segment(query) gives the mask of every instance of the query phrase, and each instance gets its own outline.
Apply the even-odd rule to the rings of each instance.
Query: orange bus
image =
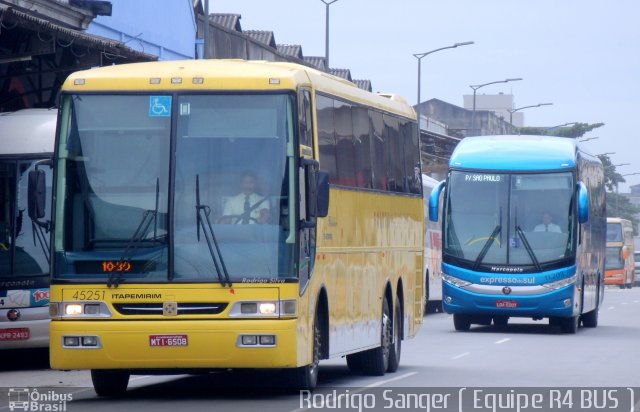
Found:
[[[628,288],[632,288],[634,282],[635,272],[633,230],[632,222],[625,219],[613,217],[607,217],[607,243],[605,265],[605,285],[619,285],[621,289]]]

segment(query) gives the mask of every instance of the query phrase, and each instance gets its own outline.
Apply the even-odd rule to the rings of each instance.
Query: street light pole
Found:
[[[418,141],[420,140],[420,132],[421,112],[420,108],[421,100],[421,60],[428,55],[442,50],[456,48],[462,46],[475,44],[473,41],[464,42],[456,43],[450,46],[443,47],[426,52],[413,54],[413,55],[418,61],[417,86],[417,99],[416,112],[418,125],[417,129]]]
[[[524,109],[538,107],[550,105],[553,105],[553,103],[540,103],[535,105],[524,106],[519,108],[514,109],[510,109],[506,110],[510,113],[510,119],[509,123],[513,125],[512,118],[513,113]]]
[[[321,0],[326,6],[326,10],[325,33],[325,67],[327,71],[329,67],[329,6],[339,0]]]
[[[485,86],[501,83],[505,83],[513,81],[517,81],[524,80],[521,78],[509,78],[499,81],[494,81],[478,85],[469,85],[473,90],[473,100],[472,121],[472,125],[471,127],[473,131],[477,130],[475,123],[476,101],[476,94],[477,90]]]

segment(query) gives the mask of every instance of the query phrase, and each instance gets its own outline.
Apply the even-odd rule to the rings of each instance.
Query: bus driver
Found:
[[[256,192],[257,179],[256,175],[250,172],[243,172],[241,179],[241,192],[227,200],[224,206],[223,212],[223,216],[219,219],[219,223],[248,224],[263,224],[268,222],[270,209],[268,198],[260,195]]]
[[[551,222],[553,219],[551,214],[548,212],[544,212],[542,215],[542,223],[535,226],[534,231],[537,232],[553,232],[560,233],[562,232],[560,228],[557,224]]]

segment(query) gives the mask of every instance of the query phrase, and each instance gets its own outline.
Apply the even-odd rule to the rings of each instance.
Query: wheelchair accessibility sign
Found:
[[[149,117],[169,117],[171,114],[171,108],[172,96],[150,96],[149,105]]]

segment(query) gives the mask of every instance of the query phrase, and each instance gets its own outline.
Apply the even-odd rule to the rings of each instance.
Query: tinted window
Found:
[[[398,119],[390,116],[384,115],[384,139],[386,146],[386,153],[388,157],[388,163],[387,176],[389,184],[389,190],[397,192],[404,192],[404,167],[402,142],[400,138],[400,123]]]
[[[371,150],[371,144],[369,116],[366,108],[354,106],[352,112],[354,139],[356,187],[372,188]]]
[[[384,142],[384,126],[383,117],[380,112],[373,111],[369,111],[369,114],[371,122],[371,130],[372,150],[373,188],[381,190],[388,190],[389,185],[388,184],[387,172],[388,166],[388,159]]]
[[[321,169],[329,173],[330,182],[335,183],[337,178],[336,157],[336,144],[334,134],[334,121],[333,100],[317,94],[316,101],[319,141],[320,159],[320,165]]]

